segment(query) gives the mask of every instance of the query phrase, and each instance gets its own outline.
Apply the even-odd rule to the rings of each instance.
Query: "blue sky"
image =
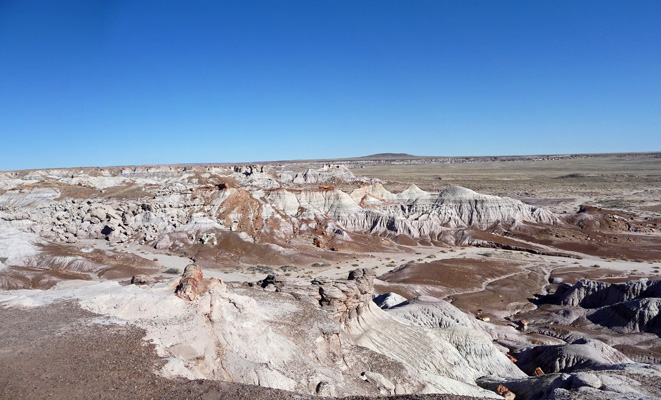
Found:
[[[228,162],[360,156],[387,151],[440,156],[661,151],[661,1],[283,1],[191,2],[143,1],[0,1],[0,170],[52,167]]]

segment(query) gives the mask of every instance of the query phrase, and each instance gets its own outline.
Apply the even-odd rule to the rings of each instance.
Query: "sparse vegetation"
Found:
[[[258,265],[256,266],[251,266],[247,268],[247,272],[248,271],[252,274],[260,273],[261,274],[270,274],[274,273],[274,268],[272,267],[262,265]]]
[[[317,262],[310,265],[312,266],[310,267],[317,268],[330,266],[330,264],[326,262],[320,262],[322,263]]]

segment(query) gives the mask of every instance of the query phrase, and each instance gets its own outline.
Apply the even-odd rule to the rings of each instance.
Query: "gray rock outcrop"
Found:
[[[592,369],[607,366],[613,364],[631,363],[634,362],[617,350],[610,346],[600,341],[591,339],[578,339],[571,343],[560,345],[550,345],[529,347],[524,349],[520,349],[514,352],[515,359],[518,359],[517,365],[525,372],[532,375],[535,369],[539,367],[546,373],[561,372],[569,372],[574,370],[590,368]]]
[[[296,184],[315,184],[326,183],[330,181],[337,181],[352,182],[358,179],[356,177],[345,165],[324,164],[320,169],[308,169],[302,172],[297,173],[293,176],[285,174],[280,174],[280,179],[286,182],[290,181]]]
[[[388,292],[390,293],[386,293],[378,295],[374,295],[373,300],[380,308],[385,310],[389,309],[406,302],[406,298],[396,293]]]
[[[0,195],[0,220],[29,220],[31,231],[50,241],[72,243],[82,239],[103,239],[114,243],[137,242],[148,243],[163,250],[173,244],[169,235],[180,234],[207,243],[212,238],[205,232],[226,231],[244,233],[254,240],[261,235],[287,240],[294,235],[331,228],[344,233],[338,240],[351,241],[351,232],[392,236],[405,235],[415,239],[443,240],[452,243],[465,240],[460,231],[466,228],[485,229],[495,224],[556,223],[558,218],[548,211],[510,198],[482,195],[465,188],[450,187],[440,193],[427,193],[413,185],[400,193],[391,193],[378,183],[362,187],[349,193],[331,188],[287,188],[288,178],[263,165],[241,165],[232,167],[126,167],[75,171],[65,170],[32,171],[28,174],[11,174],[0,181],[0,187],[6,188]],[[292,182],[322,183],[334,180],[353,181],[357,178],[344,166],[328,165],[290,178]],[[105,193],[129,193],[133,196],[113,195],[106,197]]]
[[[592,312],[587,315],[588,320],[596,324],[607,327],[622,333],[650,332],[661,336],[661,297],[650,298],[634,299],[611,305],[601,308]]]
[[[499,385],[503,385],[516,394],[516,399],[529,400],[609,400],[613,399],[626,400],[646,400],[659,399],[652,391],[648,391],[646,386],[640,383],[653,379],[658,379],[660,370],[641,364],[629,364],[625,365],[615,365],[588,372],[584,371],[569,373],[552,373],[534,377],[500,379],[492,377],[482,377],[477,380],[478,385],[494,391]]]
[[[657,334],[661,334],[661,280],[651,280],[643,278],[638,280],[621,283],[613,284],[585,279],[581,279],[575,285],[561,284],[553,295],[546,296],[541,301],[569,307],[579,307],[590,310],[586,313],[586,318],[593,323],[609,328],[621,333],[649,332]],[[571,314],[571,309],[562,311],[566,314]]]
[[[571,306],[579,306],[585,308],[596,308],[610,305],[638,298],[661,297],[661,280],[651,280],[644,278],[639,280],[613,284],[586,279],[582,279],[573,285],[564,284],[560,285],[555,293],[549,300],[555,304]]]

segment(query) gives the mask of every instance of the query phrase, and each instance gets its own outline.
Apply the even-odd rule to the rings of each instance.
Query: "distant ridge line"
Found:
[[[552,154],[524,155],[473,156],[418,156],[405,153],[379,153],[365,156],[327,159],[306,159],[234,162],[209,162],[187,163],[153,164],[100,165],[92,166],[60,167],[56,166],[52,167],[31,168],[20,170],[0,170],[0,172],[52,170],[88,168],[137,168],[170,166],[174,167],[199,166],[229,166],[283,164],[317,164],[321,163],[334,164],[362,165],[397,162],[417,164],[432,163],[468,163],[493,162],[542,161],[589,158],[615,157],[619,158],[638,157],[661,158],[661,151],[647,152],[605,153]]]
[[[313,162],[318,163],[322,162],[333,163],[372,161],[387,161],[408,160],[436,162],[478,162],[501,161],[534,161],[585,158],[616,157],[644,157],[661,158],[661,151],[652,151],[650,152],[599,153],[583,153],[545,154],[515,155],[464,156],[420,156],[403,153],[380,153],[364,156],[327,159],[303,159],[237,163],[233,164],[267,164],[290,163],[309,163]]]

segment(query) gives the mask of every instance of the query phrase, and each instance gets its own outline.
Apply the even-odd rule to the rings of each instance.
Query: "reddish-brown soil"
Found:
[[[195,259],[197,263],[206,268],[212,268],[233,267],[239,265],[256,265],[260,264],[273,266],[288,265],[308,265],[315,262],[324,261],[332,261],[340,259],[348,259],[349,255],[328,250],[324,250],[314,247],[311,236],[304,246],[296,246],[280,243],[288,250],[283,252],[271,246],[274,240],[268,240],[258,243],[248,242],[232,232],[216,231],[217,245],[213,246],[196,243],[191,245],[187,238],[180,238],[176,236],[172,236],[174,244],[168,249],[177,254]]]
[[[258,242],[253,243],[240,238],[237,233],[224,231],[214,231],[218,244],[214,246],[198,243],[190,244],[189,237],[178,235],[170,235],[174,243],[167,251],[195,259],[197,263],[206,268],[213,268],[234,267],[238,265],[263,265],[276,266],[287,265],[308,266],[313,263],[348,261],[369,252],[392,252],[413,253],[414,251],[407,247],[397,245],[388,239],[366,234],[351,233],[351,240],[340,240],[332,234],[327,237],[322,233],[301,235],[287,243],[265,235],[260,236]],[[322,247],[316,247],[313,240],[317,237],[322,239]],[[277,248],[287,249],[282,251]]]
[[[10,266],[0,272],[0,288],[7,289],[24,289],[28,288],[41,289],[47,289],[64,280],[80,279],[85,280],[91,279],[95,276],[107,279],[126,279],[138,274],[152,274],[160,270],[156,263],[133,254],[101,250],[97,249],[85,254],[76,245],[52,244],[40,245],[40,254],[30,261],[30,266]],[[66,264],[60,257],[76,258],[81,259],[80,263]]]
[[[643,348],[640,347],[641,343],[637,346],[627,345],[614,345],[613,347],[620,351],[636,362],[652,364],[661,364],[661,344],[659,340],[654,340],[655,343],[651,343]]]
[[[91,278],[88,274],[64,271],[46,269],[42,269],[30,267],[16,267],[10,266],[0,272],[0,288],[7,290],[26,289],[30,288],[37,289],[46,289],[50,288],[59,282],[65,280],[71,280],[75,279],[84,280],[90,280]]]
[[[545,272],[541,266],[531,266],[514,275],[493,281],[487,284],[485,290],[473,293],[460,294],[452,296],[452,304],[465,312],[476,313],[478,309],[484,309],[484,316],[489,316],[494,323],[506,323],[496,317],[495,313],[504,311],[508,314],[530,308],[531,306],[529,299],[534,297],[547,282]]]
[[[658,229],[658,220],[635,219],[631,214],[616,211],[604,210],[592,207],[586,207],[583,211],[567,218],[567,222],[551,226],[535,224],[530,224],[513,229],[506,233],[512,238],[540,244],[561,250],[606,258],[611,258],[633,260],[661,260],[661,244],[658,237],[655,233]]]
[[[470,258],[453,258],[423,263],[414,263],[405,265],[378,278],[388,285],[377,284],[376,289],[381,292],[392,291],[409,298],[421,295],[430,295],[438,297],[443,297],[459,292],[476,291],[481,290],[483,284],[490,280],[520,271],[521,264],[485,258],[478,259]]]
[[[69,185],[56,182],[42,182],[34,184],[23,185],[19,188],[30,188],[34,187],[55,188],[60,191],[60,196],[55,200],[74,199],[105,198],[118,200],[137,199],[153,195],[147,190],[151,185],[141,186],[129,183],[117,186],[107,188],[102,190],[92,187],[81,185]],[[151,187],[156,187],[156,184]]]
[[[544,244],[539,241],[533,240],[529,240],[534,243],[527,243],[520,240],[516,240],[514,235],[509,231],[506,231],[505,234],[497,234],[489,232],[476,230],[469,230],[471,236],[475,239],[485,241],[486,243],[481,244],[480,247],[500,248],[505,249],[525,252],[535,254],[566,257],[577,258],[578,256],[565,252],[548,249],[534,244],[535,243],[539,243]],[[531,239],[522,236],[521,239],[526,240]]]

